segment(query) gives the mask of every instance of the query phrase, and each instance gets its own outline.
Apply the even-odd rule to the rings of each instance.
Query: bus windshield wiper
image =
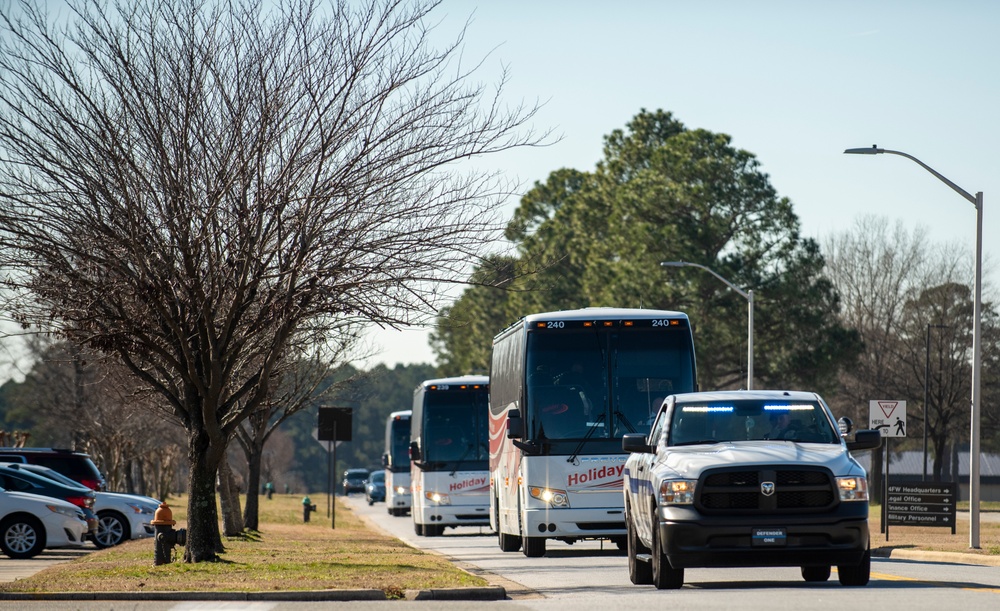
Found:
[[[615,415],[618,419],[626,428],[630,433],[634,433],[638,432],[636,429],[621,410],[616,408],[614,412]]]
[[[457,471],[461,465],[469,455],[471,451],[478,445],[474,442],[467,443],[466,449],[462,455],[454,464],[454,468],[450,474],[450,477],[454,477]]]
[[[590,439],[597,429],[602,425],[606,415],[603,413],[599,415],[596,421],[592,423],[587,433],[578,444],[571,455],[567,460],[567,462],[573,463],[586,442]]]

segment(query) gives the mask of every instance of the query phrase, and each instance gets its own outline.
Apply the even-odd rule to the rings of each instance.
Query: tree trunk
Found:
[[[248,455],[248,475],[246,505],[244,513],[244,527],[246,530],[259,531],[259,495],[261,487],[260,480],[261,473],[262,449],[254,443]]]
[[[205,431],[194,431],[189,438],[189,462],[190,466],[187,539],[184,557],[185,562],[194,563],[219,560],[218,554],[224,552],[219,527],[218,511],[216,503],[215,486],[220,459],[224,456],[225,448],[213,448]]]
[[[230,537],[237,536],[243,532],[243,518],[240,506],[239,495],[239,490],[230,466],[228,460],[224,458],[220,463],[218,471],[220,503],[223,515],[223,531],[225,536]]]

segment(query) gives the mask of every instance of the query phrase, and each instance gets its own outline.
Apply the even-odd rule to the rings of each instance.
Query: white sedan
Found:
[[[15,559],[32,558],[48,548],[82,547],[88,527],[81,509],[63,500],[33,494],[10,491],[0,488],[0,549],[9,557]]]
[[[154,498],[120,493],[97,492],[94,510],[99,520],[98,530],[94,538],[95,545],[99,548],[105,548],[117,545],[125,540],[152,537],[155,530],[150,523],[160,502]]]
[[[119,493],[95,492],[95,502],[92,510],[98,517],[98,527],[93,539],[95,546],[102,549],[117,545],[126,540],[153,537],[154,529],[150,523],[161,501],[149,497]],[[78,485],[75,481],[62,474],[47,467],[39,465],[19,464],[19,468],[30,471],[67,485]]]

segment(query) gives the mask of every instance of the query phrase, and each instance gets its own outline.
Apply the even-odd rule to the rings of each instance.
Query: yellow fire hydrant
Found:
[[[161,503],[154,515],[154,519],[150,523],[155,528],[154,565],[169,564],[171,560],[172,548],[176,545],[184,546],[186,542],[186,529],[175,530],[171,527],[177,523],[172,518],[172,512],[166,503]]]

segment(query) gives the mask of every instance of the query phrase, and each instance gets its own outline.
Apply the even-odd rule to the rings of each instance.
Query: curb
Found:
[[[1000,566],[1000,556],[969,553],[918,550],[891,548],[876,548],[871,551],[871,557],[930,562],[987,566]]]
[[[310,602],[388,601],[384,590],[365,589],[361,590],[334,590],[243,592],[169,591],[141,592],[42,592],[0,593],[0,601],[209,601],[254,602],[267,601]],[[506,599],[505,588],[497,587],[409,590],[405,592],[406,600],[492,601]]]

